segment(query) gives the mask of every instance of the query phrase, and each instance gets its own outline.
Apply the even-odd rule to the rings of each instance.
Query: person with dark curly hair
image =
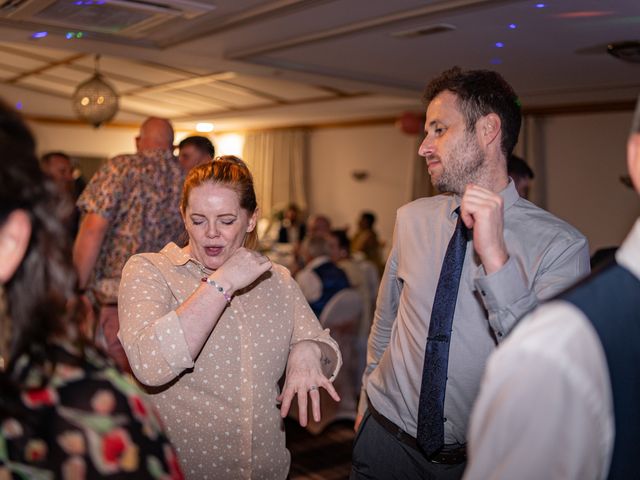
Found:
[[[466,460],[466,431],[473,402],[477,394],[486,359],[522,316],[541,300],[557,293],[590,271],[587,239],[569,225],[521,198],[507,174],[507,160],[517,141],[521,123],[520,103],[512,87],[495,71],[450,69],[431,81],[423,95],[426,106],[425,137],[417,152],[424,157],[433,185],[444,194],[417,200],[398,209],[393,243],[381,283],[370,337],[359,412],[360,428],[354,447],[352,478],[460,479]]]
[[[0,478],[65,479],[101,478],[138,479],[166,478],[181,479],[182,473],[175,453],[165,434],[158,418],[144,395],[132,381],[122,376],[108,357],[95,349],[83,335],[81,326],[86,310],[76,294],[77,278],[71,263],[71,246],[62,221],[72,208],[71,200],[61,196],[54,183],[43,175],[35,155],[35,141],[19,115],[4,104],[0,104],[0,294]]]

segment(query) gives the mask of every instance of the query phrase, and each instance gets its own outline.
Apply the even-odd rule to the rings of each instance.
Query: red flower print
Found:
[[[129,402],[134,414],[138,417],[142,418],[146,418],[148,414],[147,407],[139,396],[135,395],[129,397]]]
[[[124,436],[120,430],[114,430],[103,437],[102,451],[104,460],[108,463],[117,463],[120,457],[123,453],[126,447]]]
[[[57,400],[57,396],[53,390],[48,388],[42,388],[40,389],[35,389],[27,390],[23,395],[23,400],[26,406],[30,408],[37,408],[45,406],[50,406],[55,404]]]
[[[46,457],[47,451],[47,447],[46,443],[42,440],[37,439],[33,439],[28,442],[25,448],[25,457],[28,461],[34,463],[42,460]]]

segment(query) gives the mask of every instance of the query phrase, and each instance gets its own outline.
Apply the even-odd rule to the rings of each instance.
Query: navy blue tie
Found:
[[[427,456],[431,456],[444,446],[444,404],[447,375],[449,350],[453,320],[461,272],[463,267],[467,242],[467,229],[459,216],[457,223],[445,254],[435,294],[426,345],[418,412],[417,439],[418,444]],[[455,212],[459,214],[459,207]]]

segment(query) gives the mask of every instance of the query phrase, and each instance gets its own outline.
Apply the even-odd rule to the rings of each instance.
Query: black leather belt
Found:
[[[369,400],[368,407],[373,419],[381,426],[391,434],[398,440],[424,455],[422,451],[419,447],[415,438],[403,430],[376,410]],[[430,457],[425,457],[429,462],[439,464],[459,464],[466,461],[466,445],[456,444],[451,445],[444,445],[442,449]]]

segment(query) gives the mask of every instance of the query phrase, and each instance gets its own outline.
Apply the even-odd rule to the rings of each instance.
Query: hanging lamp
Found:
[[[95,60],[95,71],[92,77],[78,86],[73,95],[72,102],[74,110],[81,119],[91,124],[96,128],[112,119],[118,111],[118,96],[115,90],[103,77],[100,73],[98,68],[100,55],[96,55]]]

